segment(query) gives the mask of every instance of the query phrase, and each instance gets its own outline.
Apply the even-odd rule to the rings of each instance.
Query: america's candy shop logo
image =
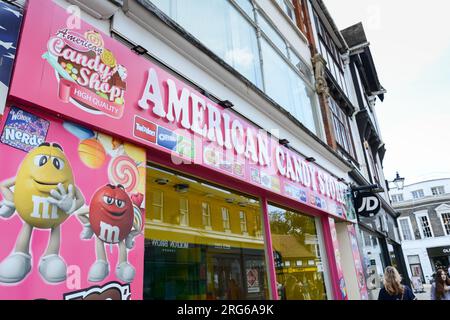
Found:
[[[15,107],[11,107],[4,125],[1,137],[1,142],[5,144],[26,152],[28,152],[38,146],[42,143],[45,142],[49,127],[49,121],[45,120],[25,111]]]
[[[58,82],[58,98],[65,103],[71,103],[85,111],[93,114],[104,115],[117,119],[122,118],[125,103],[124,96],[126,88],[127,69],[118,63],[113,53],[105,47],[101,34],[95,31],[88,31],[82,34],[70,29],[60,29],[49,40],[47,44],[48,51],[41,56],[46,60],[55,71]]]

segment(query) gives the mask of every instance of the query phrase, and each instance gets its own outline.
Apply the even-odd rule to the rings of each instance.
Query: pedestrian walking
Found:
[[[431,290],[431,300],[450,300],[450,280],[448,276],[446,274],[444,270],[440,269],[436,272],[435,280],[432,285]]]
[[[417,298],[409,287],[401,284],[402,279],[396,268],[389,265],[385,270],[384,274],[384,278],[383,280],[384,286],[379,293],[378,300],[417,300]]]

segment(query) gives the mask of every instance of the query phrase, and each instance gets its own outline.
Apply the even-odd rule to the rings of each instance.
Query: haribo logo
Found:
[[[119,120],[122,116],[124,111],[127,71],[125,67],[117,63],[116,58],[112,52],[105,47],[101,34],[95,31],[87,31],[83,35],[68,29],[61,29],[56,32],[56,35],[50,38],[47,44],[47,52],[43,56],[55,71],[59,86],[58,96],[61,101],[73,104],[85,111],[93,114],[110,116]]]
[[[64,300],[130,300],[131,296],[130,286],[129,284],[123,285],[117,282],[111,282],[101,287],[97,286],[92,287],[82,290],[64,294]]]

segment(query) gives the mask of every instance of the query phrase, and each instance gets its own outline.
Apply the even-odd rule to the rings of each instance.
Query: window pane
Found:
[[[411,255],[407,256],[409,264],[420,264],[420,259],[418,255],[412,255],[410,256]]]
[[[251,19],[251,20],[255,20],[254,19],[253,7],[249,0],[234,0],[239,6]]]
[[[431,227],[428,220],[427,216],[422,216],[419,218],[421,225],[424,237],[427,238],[433,237],[432,236]]]
[[[444,213],[443,215],[442,213],[442,218],[446,234],[446,235],[450,235],[450,213]]]
[[[191,177],[187,180],[180,178],[181,173],[171,175],[151,167],[147,167],[147,185],[149,205],[152,201],[152,191],[156,188],[164,191],[164,222],[157,222],[150,218],[152,212],[147,212],[145,227],[144,275],[144,299],[172,300],[176,299],[215,300],[241,299],[246,300],[268,300],[268,279],[265,264],[265,249],[263,235],[255,232],[262,229],[261,222],[257,225],[261,210],[259,201],[233,192],[203,184]],[[185,193],[177,192],[173,185],[188,182],[189,187]],[[243,233],[240,212],[245,212],[247,231]],[[226,217],[229,231],[225,232],[223,226],[222,208],[226,208],[223,215]],[[155,183],[156,179],[167,179],[168,183],[162,186]],[[241,206],[245,203],[245,209]],[[229,199],[235,200],[230,203]]]
[[[313,110],[315,106],[314,92],[307,87],[299,75],[295,73],[279,54],[263,39],[261,40],[264,63],[264,73],[266,89],[266,93],[287,111],[290,113],[309,129],[313,132],[316,132]]]
[[[170,7],[171,9],[172,0],[151,0],[152,3],[162,11],[169,16],[171,16],[171,12]]]
[[[327,295],[323,271],[323,261],[318,253],[320,242],[318,237],[314,218],[273,206],[269,206],[269,215],[272,240],[274,251],[274,255],[280,299],[295,300],[327,300]]]
[[[399,220],[403,236],[404,240],[413,240],[412,235],[410,231],[408,220],[404,219],[400,219],[402,220]]]
[[[258,22],[262,30],[266,35],[285,56],[287,56],[287,49],[285,41],[271,25],[267,20],[266,18],[261,15],[258,15]]]
[[[230,10],[230,23],[228,32],[231,32],[231,45],[226,52],[224,58],[226,62],[227,62],[243,75],[257,86],[262,88],[262,79],[260,63],[259,53],[255,28],[246,20],[242,16],[233,6]]]
[[[257,86],[262,87],[258,48],[255,28],[248,22],[232,4],[225,0],[172,0],[172,9],[170,12],[170,17],[203,43],[207,47]],[[214,23],[210,23],[205,27],[205,17],[214,17]]]

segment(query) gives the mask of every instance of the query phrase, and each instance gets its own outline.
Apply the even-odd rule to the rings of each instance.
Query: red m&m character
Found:
[[[124,187],[120,185],[116,186],[109,184],[99,188],[94,194],[91,199],[89,208],[79,212],[78,217],[84,226],[80,237],[85,240],[91,239],[95,233],[96,236],[95,243],[96,260],[89,270],[88,276],[88,280],[92,282],[99,282],[104,280],[109,274],[109,263],[105,249],[105,243],[112,245],[117,243],[119,250],[118,263],[116,267],[116,276],[124,282],[129,283],[133,281],[135,274],[135,269],[128,261],[128,254],[127,249],[130,250],[134,248],[134,238],[141,233],[140,227],[138,223],[140,219],[133,219],[137,208],[133,203],[130,197],[126,192]]]
[[[89,220],[93,231],[99,239],[107,243],[117,243],[125,239],[132,230],[134,214],[132,201],[121,185],[115,186],[109,184],[98,189],[93,196],[91,200],[89,212]]]

